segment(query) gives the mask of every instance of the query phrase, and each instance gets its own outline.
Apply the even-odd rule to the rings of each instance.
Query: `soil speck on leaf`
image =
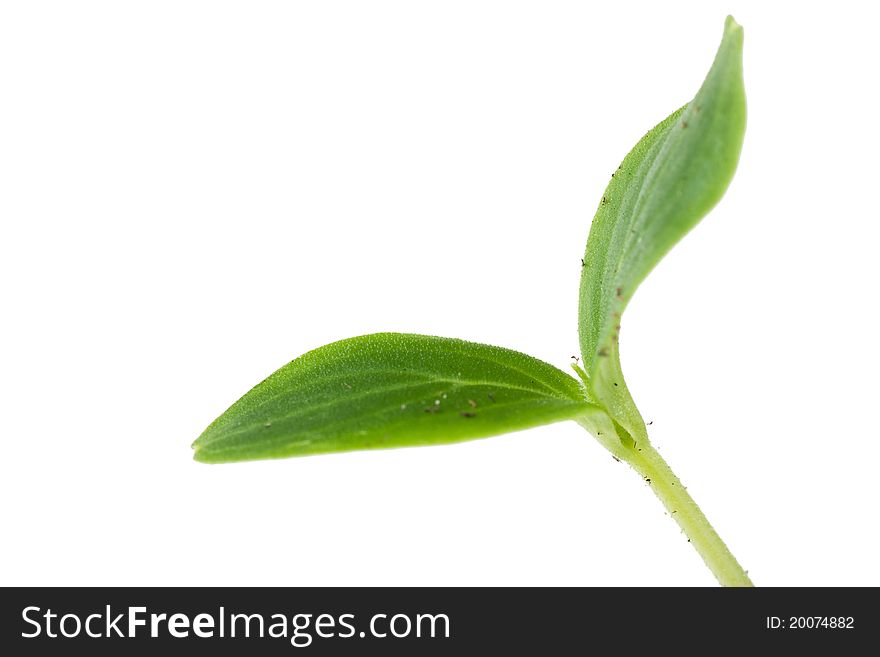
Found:
[[[472,418],[476,417],[476,413],[470,412],[461,412],[460,415],[465,418]]]

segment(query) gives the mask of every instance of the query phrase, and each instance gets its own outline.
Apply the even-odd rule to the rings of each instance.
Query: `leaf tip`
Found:
[[[729,39],[735,42],[737,46],[742,46],[744,35],[743,27],[736,21],[732,15],[728,15],[725,21],[724,34],[724,39],[727,40]]]
[[[725,22],[725,31],[728,32],[738,31],[742,32],[742,27],[735,19],[732,15],[727,15]]]
[[[193,461],[204,463],[206,461],[197,440],[190,446],[193,450]]]
[[[215,461],[209,457],[209,452],[203,449],[202,436],[201,436],[191,443],[191,448],[193,451],[193,460],[202,463],[212,463]]]

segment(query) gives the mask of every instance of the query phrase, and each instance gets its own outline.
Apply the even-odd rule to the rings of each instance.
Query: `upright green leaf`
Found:
[[[649,131],[622,162],[605,191],[592,224],[584,259],[580,291],[579,333],[582,353],[592,395],[624,430],[617,433],[643,436],[644,424],[627,389],[620,368],[618,345],[621,315],[640,283],[657,263],[721,198],[735,172],[744,136],[746,114],[742,67],[743,29],[728,16],[721,44],[709,74],[694,99]]]
[[[511,350],[459,340],[417,335],[385,333],[353,338],[326,345],[293,360],[252,389],[211,424],[193,444],[196,460],[211,463],[296,456],[329,452],[449,443],[484,437],[578,417],[589,408],[578,380],[540,360]]]

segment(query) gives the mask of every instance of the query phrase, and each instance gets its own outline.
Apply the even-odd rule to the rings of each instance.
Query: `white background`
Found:
[[[512,347],[565,368],[577,348],[576,316],[579,264],[592,215],[611,171],[648,128],[694,95],[710,65],[728,12],[744,25],[749,124],[739,171],[725,199],[646,281],[625,316],[621,349],[628,380],[659,448],[759,585],[880,585],[877,478],[880,459],[878,269],[877,10],[869,3],[836,2],[832,14],[804,3],[727,2],[506,2],[156,2],[6,3],[0,13],[0,257],[2,308],[0,351],[0,583],[7,585],[714,585],[714,579],[644,483],[572,422],[460,445],[214,466],[193,463],[189,444],[214,417],[271,371],[307,350],[343,337],[388,330],[452,336]]]

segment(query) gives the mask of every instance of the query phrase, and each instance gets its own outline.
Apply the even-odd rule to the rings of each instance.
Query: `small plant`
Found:
[[[644,422],[626,386],[618,358],[621,315],[641,282],[659,261],[721,198],[734,174],[743,141],[746,116],[742,69],[743,29],[729,16],[719,50],[703,85],[690,103],[672,113],[644,136],[612,175],[593,220],[582,264],[579,312],[579,331],[582,367],[574,364],[578,379],[544,362],[512,350],[454,339],[384,332],[331,343],[295,359],[258,384],[215,420],[193,444],[196,461],[217,463],[356,450],[449,443],[485,437],[563,420],[574,420],[597,438],[616,458],[631,465],[652,488],[722,585],[750,586],[750,580],[671,469],[651,445]]]

